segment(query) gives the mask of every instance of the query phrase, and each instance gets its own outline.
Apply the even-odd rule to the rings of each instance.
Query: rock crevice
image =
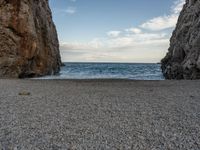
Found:
[[[48,2],[48,0],[0,0],[0,77],[30,77],[39,76],[58,73],[60,69],[61,61],[59,49],[59,44],[56,29],[54,24],[52,20],[52,17]]]

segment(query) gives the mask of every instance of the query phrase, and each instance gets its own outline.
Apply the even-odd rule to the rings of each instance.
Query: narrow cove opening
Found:
[[[146,0],[135,2],[128,0],[125,2],[121,0],[117,2],[113,0],[109,1],[103,0],[99,2],[86,0],[87,1],[78,0],[74,1],[70,0],[66,1],[62,0],[58,2],[55,0],[50,0],[50,6],[52,10],[55,24],[56,24],[59,37],[61,56],[65,65],[61,68],[60,75],[43,77],[42,79],[122,79],[145,80],[163,80],[164,78],[162,74],[160,62],[165,55],[169,46],[169,40],[173,30],[174,30],[178,17],[184,3],[184,0],[173,0],[162,2],[156,0],[148,5],[148,10],[146,4]]]

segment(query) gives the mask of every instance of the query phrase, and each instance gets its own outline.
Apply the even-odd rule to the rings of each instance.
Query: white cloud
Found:
[[[139,33],[137,34],[129,34],[117,37],[111,37],[99,39],[94,39],[89,42],[85,43],[78,42],[62,43],[60,44],[61,54],[62,52],[63,61],[100,61],[98,62],[104,61],[108,62],[109,61],[136,62],[140,62],[144,61],[144,59],[148,62],[158,62],[162,56],[163,57],[169,45],[169,40],[168,36],[164,33]]]
[[[76,2],[76,0],[69,0],[72,2]]]
[[[147,45],[159,43],[168,43],[169,39],[167,34],[165,33],[142,33],[138,34],[131,34],[133,35],[128,34],[123,36],[115,37],[111,37],[102,39],[96,38],[86,43],[84,41],[83,43],[79,42],[71,42],[67,43],[65,42],[61,42],[60,47],[61,50],[94,50],[111,49],[115,48],[118,49],[122,49],[125,47],[127,48],[131,48],[139,45],[144,46],[147,44]]]
[[[157,17],[150,20],[142,24],[141,27],[145,29],[156,31],[162,30],[175,27],[176,23],[177,23],[178,15],[177,15],[171,14],[173,15],[163,16]]]
[[[118,37],[121,33],[121,31],[109,31],[107,34],[108,36],[113,37]]]
[[[63,11],[67,13],[70,14],[75,14],[77,12],[76,7],[69,7],[65,10]]]
[[[134,43],[134,38],[130,37],[122,37],[109,42],[102,46],[97,48],[94,48],[90,45],[88,45],[83,48],[84,44],[78,44],[75,49],[70,49],[72,48],[64,49],[66,48],[65,46],[63,50],[61,50],[62,58],[63,61],[84,61],[89,62],[93,61],[102,62],[159,62],[162,56],[163,58],[164,56],[166,51],[165,50],[169,45],[168,39],[157,39],[147,41],[143,43],[140,41],[139,43],[135,42]]]
[[[170,15],[166,15],[157,17],[154,18],[149,20],[141,25],[140,27],[144,28],[145,29],[156,31],[162,30],[170,28],[174,28],[177,22],[178,17],[180,12],[181,11],[183,6],[185,2],[185,0],[178,0],[174,2],[174,4],[171,9],[171,13]]]
[[[155,44],[159,44],[164,42],[164,44],[168,43],[169,41],[167,34],[163,33],[140,33],[142,34],[137,34],[127,35],[116,38],[114,38],[109,40],[107,45],[111,48],[122,49],[126,47],[126,48],[131,49],[132,47],[141,46],[145,47],[147,45]]]
[[[100,39],[96,38],[86,43],[84,41],[83,43],[79,42],[75,41],[77,42],[61,42],[60,47],[60,48],[62,51],[69,50],[92,50],[101,48],[103,45],[102,41]]]
[[[125,31],[127,32],[131,32],[137,34],[141,33],[143,31],[141,29],[133,27],[133,28],[126,29]]]
[[[179,14],[182,9],[184,4],[185,4],[185,0],[179,0],[175,1],[173,6],[171,8],[172,10],[171,11],[175,14]]]

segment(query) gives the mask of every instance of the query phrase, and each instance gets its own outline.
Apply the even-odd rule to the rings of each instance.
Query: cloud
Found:
[[[178,0],[176,1],[175,1],[173,6],[171,7],[171,11],[175,14],[179,14],[182,9],[184,4],[185,4],[185,0]]]
[[[97,38],[90,41],[86,43],[77,42],[61,43],[60,46],[63,61],[96,61],[100,62],[104,61],[108,62],[111,61],[118,62],[116,61],[129,62],[140,62],[144,61],[144,59],[148,62],[157,62],[159,61],[161,56],[165,57],[164,56],[165,52],[169,45],[169,39],[167,34],[163,33],[139,33],[137,34],[125,34],[117,37],[113,37],[101,38],[102,39]]]
[[[68,7],[66,10],[62,10],[65,12],[69,14],[75,14],[77,11],[76,7],[70,7],[72,6]]]
[[[126,32],[131,32],[137,34],[141,33],[143,31],[141,29],[137,28],[136,28],[132,27],[134,28],[125,29]]]
[[[147,21],[141,25],[139,26],[142,28],[149,30],[157,31],[171,28],[174,28],[177,22],[178,17],[180,12],[181,11],[183,6],[185,2],[185,0],[178,0],[176,1],[175,1],[173,6],[171,8],[171,14],[169,15],[165,15],[156,17]]]
[[[92,50],[101,48],[103,45],[103,43],[100,39],[96,38],[90,41],[85,43],[85,42],[83,43],[75,41],[77,42],[61,42],[60,47],[60,48],[62,51],[71,50]]]
[[[135,34],[122,36],[117,38],[110,39],[107,44],[108,47],[114,49],[122,49],[122,50],[126,48],[127,49],[131,49],[136,47],[139,46],[143,47],[155,44],[163,44],[169,43],[169,39],[167,34],[163,33],[141,33],[139,34]]]
[[[113,44],[117,42],[127,42],[126,44],[115,46],[115,47],[110,43],[111,45],[104,46],[97,48],[88,47],[85,49],[69,49],[61,50],[62,59],[63,61],[80,62],[94,62],[92,61],[99,62],[159,62],[162,56],[163,58],[164,56],[166,51],[163,47],[167,48],[169,43],[168,39],[164,39],[160,40],[159,39],[151,41],[144,43],[140,42],[139,44],[135,44],[128,42],[134,39],[128,38],[122,38],[114,40],[113,42],[112,40]]]
[[[113,37],[118,37],[121,33],[121,31],[109,31],[107,34],[108,36]]]
[[[150,20],[142,24],[140,27],[146,29],[156,31],[162,30],[175,27],[176,23],[177,23],[178,15],[177,15],[171,14],[173,15],[163,16],[157,17]]]
[[[78,0],[69,0],[72,2],[76,2]]]
[[[96,38],[88,42],[83,42],[83,43],[75,41],[76,42],[61,42],[60,47],[60,48],[62,51],[69,50],[94,50],[100,50],[105,49],[109,50],[114,49],[123,49],[124,47],[132,49],[130,48],[141,45],[142,46],[148,45],[161,43],[165,43],[165,44],[169,42],[169,38],[167,34],[165,33],[141,33],[139,34],[135,34],[129,35],[131,34],[126,34],[123,36],[115,37],[101,38],[103,39]]]

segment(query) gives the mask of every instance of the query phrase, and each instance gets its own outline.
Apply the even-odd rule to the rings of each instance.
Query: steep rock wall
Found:
[[[0,0],[0,77],[30,77],[39,76],[58,73],[60,69],[61,61],[60,57],[59,46],[56,29],[54,24],[52,20],[52,17],[48,2],[48,0]]]
[[[166,56],[162,61],[162,70],[164,75],[166,79],[200,79],[200,0],[186,0],[186,2],[178,20],[178,22],[175,31],[174,31],[170,41],[170,47],[168,52]]]

